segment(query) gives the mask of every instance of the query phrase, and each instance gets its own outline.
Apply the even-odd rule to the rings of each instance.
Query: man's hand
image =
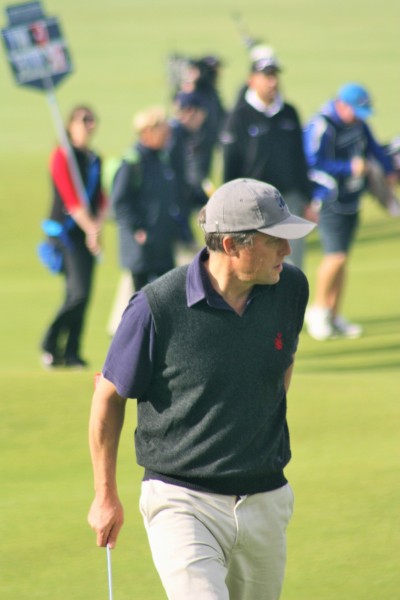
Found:
[[[114,548],[116,544],[117,538],[124,521],[124,514],[123,507],[118,497],[100,499],[97,495],[91,506],[88,516],[88,521],[90,526],[97,534],[97,546],[104,547],[108,544],[110,548]]]
[[[351,171],[353,176],[356,177],[360,177],[366,174],[367,170],[367,161],[363,158],[359,156],[356,156],[352,158],[351,163]]]
[[[135,241],[140,245],[144,245],[147,241],[148,235],[147,236],[147,231],[143,229],[139,229],[135,231],[134,236]]]
[[[318,223],[319,219],[319,215],[320,205],[322,203],[318,203],[318,201],[314,201],[305,206],[303,216],[306,219],[314,223]]]
[[[101,254],[100,231],[98,230],[94,230],[86,234],[86,238],[85,242],[87,247],[91,253],[95,256],[99,256]]]

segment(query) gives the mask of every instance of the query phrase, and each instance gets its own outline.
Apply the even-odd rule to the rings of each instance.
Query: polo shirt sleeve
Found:
[[[72,213],[83,205],[80,200],[71,175],[67,157],[65,151],[62,147],[57,147],[52,154],[50,160],[50,170],[51,176],[64,205],[68,213]]]
[[[104,377],[114,384],[120,396],[126,398],[139,398],[143,396],[148,388],[153,374],[155,331],[153,319],[146,295],[141,291],[132,297],[122,317],[121,321],[110,346],[102,372]]]

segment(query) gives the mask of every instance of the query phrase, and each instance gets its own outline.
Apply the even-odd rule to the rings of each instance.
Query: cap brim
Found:
[[[294,215],[291,215],[281,222],[273,226],[257,229],[257,231],[273,236],[290,240],[291,239],[298,239],[306,236],[316,227],[315,223]]]
[[[355,116],[359,119],[363,120],[368,118],[369,117],[373,114],[373,112],[371,108],[353,108]]]
[[[258,69],[255,67],[252,68],[252,72],[255,73],[270,74],[275,73],[279,73],[281,72],[281,68],[279,66],[275,65],[268,65],[260,69]]]

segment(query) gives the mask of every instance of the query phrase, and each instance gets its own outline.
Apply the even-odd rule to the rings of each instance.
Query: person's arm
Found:
[[[309,298],[309,285],[306,276],[299,270],[297,270],[297,276],[300,281],[297,293],[298,302],[297,305],[297,335],[294,341],[292,349],[292,361],[291,363],[285,372],[284,377],[284,385],[286,393],[288,393],[294,369],[296,354],[298,349],[300,333],[303,327],[305,311]]]
[[[139,162],[133,163],[123,160],[115,175],[113,183],[111,195],[114,212],[117,223],[129,228],[133,232],[138,229],[142,229],[144,225],[144,221],[141,209],[138,200],[138,194],[141,183],[139,180],[141,176],[140,174],[141,166]]]
[[[294,358],[293,356],[293,361],[286,371],[284,377],[284,385],[286,393],[288,393],[289,388],[293,372],[294,366]]]
[[[297,111],[294,107],[291,107],[293,112],[293,119],[295,123],[295,128],[293,134],[294,167],[296,171],[296,184],[303,197],[305,207],[310,204],[312,192],[311,191],[311,184],[308,178],[308,167],[303,144],[303,133],[299,115]]]
[[[88,515],[88,522],[97,535],[97,546],[104,546],[108,544],[111,549],[115,546],[119,532],[123,524],[124,518],[123,508],[118,496],[116,476],[117,458],[120,436],[124,421],[126,399],[119,396],[114,385],[102,376],[97,385],[93,397],[89,428],[89,444],[93,468],[95,496]]]
[[[319,116],[310,121],[304,129],[303,134],[304,149],[307,163],[309,168],[325,172],[337,179],[343,179],[355,174],[350,160],[341,160],[335,159],[334,143],[335,139],[335,133],[333,129],[322,116]]]
[[[59,147],[54,152],[51,158],[50,165],[50,170],[51,176],[65,207],[66,212],[70,215],[86,235],[86,244],[88,248],[93,255],[97,255],[101,252],[100,243],[100,238],[101,224],[99,220],[91,216],[86,206],[83,205],[77,193],[70,171],[67,158],[64,149]]]
[[[223,159],[223,181],[227,182],[242,176],[243,161],[241,151],[244,141],[243,136],[240,135],[239,130],[239,125],[237,116],[235,112],[234,112],[229,115],[225,126],[220,135],[220,141],[222,145]]]
[[[380,164],[384,170],[386,175],[389,179],[390,182],[395,182],[394,173],[394,167],[393,162],[389,155],[385,151],[383,147],[375,138],[370,128],[364,123],[364,128],[367,140],[367,145],[366,152],[367,158],[374,157]]]
[[[109,203],[108,198],[103,189],[102,188],[99,190],[98,201],[98,212],[97,219],[101,226],[103,225],[107,218],[109,206]]]
[[[141,245],[147,241],[147,229],[143,215],[138,202],[138,192],[140,184],[138,181],[140,178],[139,172],[141,168],[140,164],[123,161],[115,176],[112,189],[112,204],[114,208],[115,219],[120,226],[127,228],[131,231],[137,243]]]
[[[85,232],[86,238],[85,243],[90,252],[95,256],[99,255],[101,252],[100,238],[101,230],[101,219],[94,219],[90,216],[86,207],[80,206],[72,211],[70,215],[81,229]]]

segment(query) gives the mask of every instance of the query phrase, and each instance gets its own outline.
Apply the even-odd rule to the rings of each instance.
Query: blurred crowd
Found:
[[[81,347],[85,318],[92,288],[93,273],[101,253],[101,233],[106,218],[114,220],[118,231],[121,281],[111,313],[109,331],[112,336],[129,296],[176,265],[189,261],[200,247],[193,225],[194,218],[219,183],[245,177],[274,185],[282,194],[291,212],[317,223],[323,256],[316,277],[315,295],[306,314],[305,324],[310,337],[322,341],[337,337],[356,338],[363,334],[361,325],[347,321],[341,313],[350,250],[356,238],[362,194],[369,191],[392,216],[400,216],[400,210],[395,191],[400,171],[400,143],[398,139],[386,144],[379,143],[366,121],[373,111],[371,95],[364,86],[356,82],[346,82],[307,123],[301,123],[296,107],[285,98],[280,85],[283,69],[275,50],[270,46],[248,40],[249,76],[228,108],[221,100],[219,85],[224,65],[220,57],[211,54],[195,58],[174,54],[167,61],[172,105],[167,108],[157,105],[145,107],[133,117],[132,146],[116,160],[103,162],[91,146],[98,121],[94,109],[85,105],[74,106],[66,125],[69,147],[61,145],[52,152],[50,167],[53,188],[47,235],[50,242],[63,255],[60,270],[65,282],[65,296],[41,343],[42,361],[46,367],[86,367]],[[291,241],[292,252],[288,260],[300,269],[305,270],[305,241],[301,239]]]

